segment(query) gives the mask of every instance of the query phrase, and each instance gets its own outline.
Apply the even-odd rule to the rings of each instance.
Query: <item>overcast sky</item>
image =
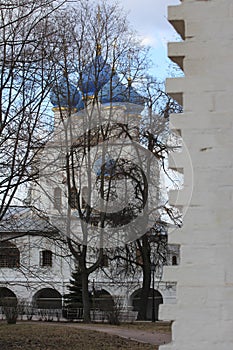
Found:
[[[128,17],[132,25],[144,39],[144,43],[149,44],[152,48],[152,55],[155,66],[153,74],[163,78],[166,74],[168,62],[166,58],[167,54],[167,42],[175,40],[177,35],[172,27],[167,20],[167,9],[168,5],[179,5],[181,0],[118,0],[129,14]]]

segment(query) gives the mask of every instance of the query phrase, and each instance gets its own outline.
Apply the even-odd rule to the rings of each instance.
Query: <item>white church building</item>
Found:
[[[10,207],[0,225],[0,306],[5,297],[29,305],[33,305],[43,314],[42,310],[51,309],[56,310],[56,315],[62,315],[62,309],[64,305],[64,297],[68,292],[71,275],[76,266],[75,260],[67,246],[66,235],[72,240],[76,240],[93,248],[100,247],[114,249],[119,245],[124,245],[129,240],[124,229],[112,230],[106,241],[100,242],[103,237],[97,233],[94,239],[89,233],[98,232],[98,215],[92,216],[93,220],[88,223],[88,237],[85,243],[83,236],[83,224],[77,214],[77,210],[70,204],[67,187],[67,177],[63,162],[65,158],[61,154],[65,148],[81,141],[82,133],[85,116],[95,118],[92,129],[100,125],[96,121],[96,115],[101,118],[102,125],[111,118],[116,123],[123,125],[132,125],[132,130],[140,124],[141,113],[143,109],[143,99],[130,84],[126,87],[122,84],[117,76],[113,76],[111,83],[113,87],[110,102],[109,82],[104,80],[100,90],[98,103],[94,104],[90,84],[83,85],[80,92],[74,85],[65,86],[61,78],[59,92],[54,90],[51,94],[54,116],[54,133],[40,154],[39,164],[40,172],[38,181],[31,185],[23,205]],[[89,275],[89,285],[90,293],[97,290],[104,295],[120,298],[123,309],[128,310],[138,311],[138,303],[142,282],[142,273],[124,275],[116,269],[113,279],[112,263],[106,260],[104,264]],[[95,144],[94,152],[90,153],[93,181],[94,186],[88,189],[88,178],[85,167],[81,169],[83,180],[79,187],[80,198],[79,209],[83,209],[88,199],[92,195],[90,206],[95,207],[94,213],[101,211],[96,204],[98,197],[95,191],[96,180],[100,174],[102,164],[100,158],[101,151]],[[163,303],[174,303],[176,286],[174,282],[163,282],[161,271],[151,278],[151,288],[146,319],[151,320],[152,297],[154,298],[156,311],[156,319],[158,319],[158,304]],[[104,156],[104,163],[111,164],[112,158],[116,157],[115,149],[121,149],[121,159],[126,158],[131,146],[118,137],[118,144],[111,148],[108,142],[108,149]],[[179,253],[178,246],[169,245],[167,250],[166,265],[179,265]],[[141,216],[134,228],[130,227],[131,241],[138,238],[143,234],[144,224]],[[159,190],[156,186],[154,191],[148,193],[148,205],[152,207],[158,207],[159,195]],[[127,199],[120,196],[120,203],[116,204],[116,199],[109,200],[113,213]],[[158,182],[159,174],[156,164],[152,166],[154,174],[154,181]],[[155,221],[159,213],[155,211],[149,219]],[[133,142],[138,138],[136,128],[133,132]],[[80,93],[86,97],[89,102],[85,104]],[[72,130],[72,135],[67,137],[67,129]],[[110,174],[103,174],[108,179]],[[69,100],[66,94],[69,89]],[[135,250],[135,261],[138,254]],[[128,195],[129,191],[123,191]]]

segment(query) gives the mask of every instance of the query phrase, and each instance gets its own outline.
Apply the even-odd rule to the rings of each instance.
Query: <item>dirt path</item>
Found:
[[[147,343],[155,345],[160,345],[165,344],[171,342],[171,335],[168,333],[159,333],[155,331],[144,330],[140,330],[126,329],[119,326],[116,327],[106,326],[107,327],[95,325],[77,324],[67,324],[67,326],[82,329],[98,331],[110,334],[119,336],[130,340],[134,340],[140,342]]]

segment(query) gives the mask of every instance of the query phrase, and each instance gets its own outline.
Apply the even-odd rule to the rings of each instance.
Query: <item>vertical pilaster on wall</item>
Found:
[[[167,82],[167,90],[175,97],[182,98],[184,113],[171,117],[172,128],[181,129],[183,140],[189,151],[192,162],[193,171],[193,193],[188,210],[183,219],[183,227],[170,235],[169,242],[180,244],[181,259],[178,267],[166,268],[165,273],[166,280],[177,280],[177,305],[170,307],[165,305],[161,307],[160,318],[174,320],[172,331],[172,343],[160,347],[161,350],[228,350],[233,348],[233,207],[233,97],[233,0],[183,0],[181,5],[169,7],[168,12],[168,19],[184,40],[183,42],[168,44],[169,57],[184,70],[185,78]],[[187,167],[186,160],[180,153],[174,157],[174,163],[178,166],[184,168],[184,193],[188,193],[192,185],[189,177],[192,175]],[[188,206],[188,198],[184,194],[178,205]]]

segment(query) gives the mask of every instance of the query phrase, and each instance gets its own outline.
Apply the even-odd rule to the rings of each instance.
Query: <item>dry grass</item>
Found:
[[[94,331],[79,329],[71,327],[66,327],[61,325],[31,324],[8,325],[3,322],[0,326],[0,350],[7,350],[66,350],[114,350],[119,349],[124,350],[128,349],[147,350],[157,350],[157,346],[140,343],[133,341],[129,341],[116,336]]]

